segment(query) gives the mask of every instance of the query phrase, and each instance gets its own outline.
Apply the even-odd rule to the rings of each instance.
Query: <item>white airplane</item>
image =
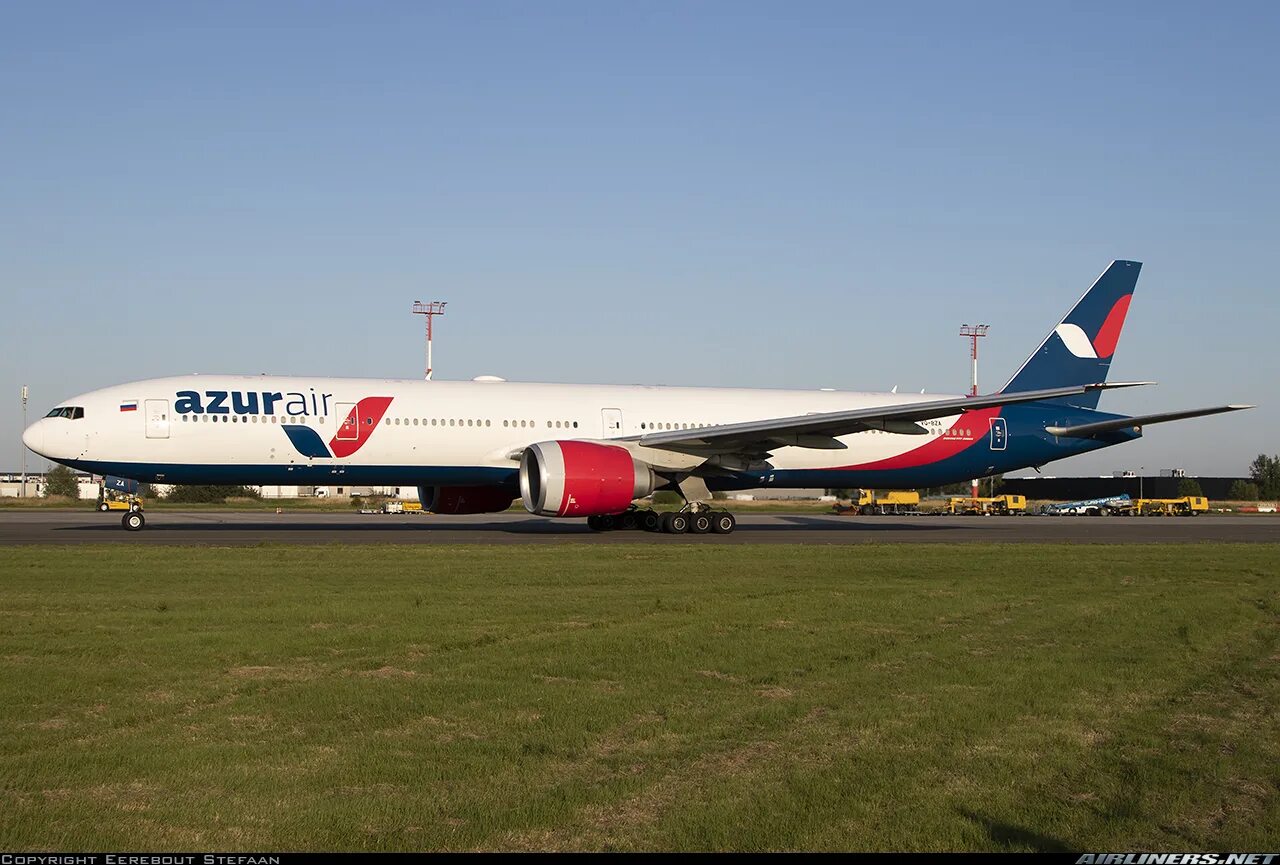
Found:
[[[1150,424],[1252,407],[1231,405],[1134,417],[1097,412],[1100,391],[1150,382],[1105,383],[1141,265],[1115,260],[998,393],[970,397],[856,392],[516,383],[488,377],[466,382],[258,376],[195,375],[147,380],[101,389],[69,399],[24,431],[23,442],[35,453],[84,471],[149,483],[417,485],[424,509],[443,514],[503,512],[519,496],[530,513],[550,517],[585,517],[594,530],[638,527],[675,533],[733,532],[732,514],[710,507],[711,492],[753,488],[920,488],[1002,473],[1133,440]],[[663,516],[632,503],[663,487],[679,491],[688,503],[681,511]],[[132,531],[146,524],[141,512],[130,512],[121,522]]]

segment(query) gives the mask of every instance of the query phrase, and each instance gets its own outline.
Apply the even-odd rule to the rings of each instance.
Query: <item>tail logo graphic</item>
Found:
[[[1077,358],[1096,359],[1110,358],[1114,353],[1132,296],[1128,293],[1117,300],[1101,325],[1096,336],[1092,340],[1079,325],[1064,322],[1058,325],[1055,331],[1068,350]]]
[[[381,422],[393,398],[389,397],[366,397],[353,406],[342,420],[335,435],[326,444],[313,427],[288,425],[282,428],[297,451],[304,456],[315,458],[346,458],[361,449]]]

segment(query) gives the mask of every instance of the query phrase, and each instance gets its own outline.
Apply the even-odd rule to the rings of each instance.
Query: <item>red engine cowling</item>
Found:
[[[524,506],[531,513],[544,516],[568,517],[621,513],[636,498],[646,496],[654,490],[656,479],[650,467],[634,459],[624,447],[568,440],[543,442],[529,446],[522,455],[519,477]]]
[[[509,508],[516,497],[509,486],[455,486],[453,487],[418,487],[418,494],[424,511],[440,514],[470,514],[493,513],[504,511]]]

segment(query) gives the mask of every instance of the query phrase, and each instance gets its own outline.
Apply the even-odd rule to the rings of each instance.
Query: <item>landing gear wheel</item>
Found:
[[[678,513],[668,513],[663,516],[662,523],[662,529],[665,533],[672,534],[685,534],[689,529],[690,520],[687,514]]]
[[[612,521],[605,522],[606,518],[599,515],[587,516],[586,522],[589,529],[595,532],[603,532],[612,529]]]
[[[140,511],[131,511],[122,517],[122,527],[128,531],[139,531],[145,526],[145,519],[143,515]]]
[[[713,527],[713,521],[711,515],[703,510],[690,515],[689,532],[693,534],[705,534],[710,532]]]
[[[720,534],[728,534],[733,532],[736,526],[736,519],[730,512],[718,512],[712,516],[712,532]]]
[[[640,516],[640,527],[644,530],[650,532],[658,532],[662,530],[663,525],[662,516],[656,512],[652,511],[644,511]]]
[[[624,530],[636,530],[639,526],[639,520],[635,511],[627,511],[615,518],[618,527]]]
[[[105,501],[98,504],[97,509],[101,512],[107,512],[111,509]]]

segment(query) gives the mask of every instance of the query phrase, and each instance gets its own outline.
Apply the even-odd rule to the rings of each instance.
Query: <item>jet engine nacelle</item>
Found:
[[[520,488],[525,508],[531,513],[544,516],[564,517],[615,514],[626,510],[634,499],[651,494],[657,482],[653,470],[647,465],[637,460],[624,448],[612,445],[566,440],[543,442],[531,445],[522,454],[519,474]]]
[[[516,497],[509,486],[483,486],[418,487],[418,495],[424,511],[440,514],[476,514],[501,512],[509,508]]]

